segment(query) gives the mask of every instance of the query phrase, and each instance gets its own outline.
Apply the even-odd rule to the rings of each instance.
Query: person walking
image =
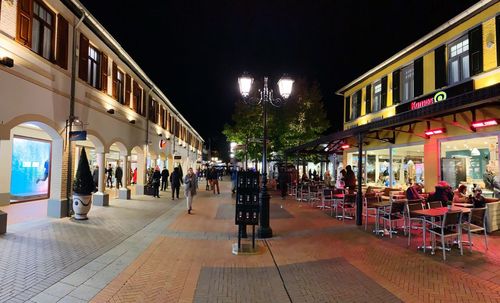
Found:
[[[345,187],[349,187],[349,191],[355,191],[356,189],[356,178],[353,170],[352,169],[351,165],[347,165],[346,168],[346,173],[344,183],[345,181]]]
[[[122,186],[123,186],[122,183],[123,171],[121,167],[120,167],[118,163],[117,166],[115,170],[116,188],[119,189],[121,185]]]
[[[286,198],[287,193],[287,189],[288,175],[285,169],[284,168],[280,168],[278,174],[278,183],[280,188],[281,194],[281,198],[284,199]]]
[[[176,198],[179,199],[179,194],[180,186],[183,181],[181,176],[180,173],[179,167],[175,167],[173,172],[170,176],[170,180],[172,191],[172,200],[174,200],[174,197],[178,197]]]
[[[232,194],[236,193],[237,181],[238,168],[236,165],[231,171],[230,175],[231,179],[231,188]]]
[[[214,195],[215,193],[216,187],[217,189],[217,194],[220,194],[219,186],[219,182],[217,170],[216,171],[215,167],[212,167],[210,172],[211,178],[212,187]]]
[[[198,185],[197,177],[194,173],[192,168],[189,168],[187,174],[184,178],[185,192],[187,206],[188,214],[191,214],[192,208],[192,204],[193,198],[196,194],[196,192]]]
[[[108,164],[108,168],[105,171],[106,177],[107,175],[106,182],[106,186],[110,188],[114,187],[113,186],[112,176],[113,174],[112,165],[110,164]]]
[[[94,183],[96,187],[98,187],[99,177],[99,166],[96,165],[94,169],[92,174],[93,180]]]
[[[153,192],[153,196],[157,198],[160,198],[159,193],[160,182],[161,176],[160,170],[158,166],[157,166],[154,171],[152,176]]]
[[[162,191],[166,191],[167,188],[168,190],[168,178],[170,174],[169,173],[168,169],[165,167],[164,167],[161,173],[161,181],[162,181],[161,185],[161,189]]]
[[[137,168],[138,167],[134,168],[132,175],[132,184],[134,184],[134,186],[137,182]]]

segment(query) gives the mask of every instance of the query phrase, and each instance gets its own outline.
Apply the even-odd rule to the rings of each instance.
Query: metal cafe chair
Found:
[[[345,192],[343,200],[339,200],[338,207],[342,209],[342,213],[341,217],[337,216],[338,219],[342,219],[343,222],[345,218],[346,219],[353,219],[353,216],[347,216],[346,215],[346,210],[348,211],[347,212],[351,212],[351,215],[354,213],[356,200],[356,194],[350,193],[346,193]]]
[[[334,207],[332,206],[333,200],[333,190],[329,188],[323,188],[323,193],[321,197],[321,201],[322,201],[320,208],[324,209]]]
[[[443,254],[443,260],[446,260],[446,255],[445,238],[452,237],[457,237],[461,255],[463,255],[463,248],[461,240],[462,236],[462,227],[461,229],[462,221],[462,211],[448,211],[444,216],[440,223],[436,223],[425,221],[431,224],[431,228],[429,230],[431,236],[434,236],[432,242],[432,251],[434,251],[436,242],[435,236],[439,236],[441,241],[441,247]]]
[[[410,203],[410,200],[406,205],[406,217],[408,237],[408,247],[410,246],[411,242],[411,233],[412,229],[422,230],[423,232],[425,222],[424,218],[423,218],[419,216],[413,216],[410,212],[417,210],[423,210],[423,204],[418,199],[418,203]],[[425,234],[426,233],[422,232],[423,236],[423,241],[425,247]]]
[[[338,210],[339,204],[343,199],[343,198],[340,199],[336,197],[333,196],[336,195],[344,195],[344,189],[336,188],[332,191],[332,198],[331,211],[330,216],[333,216],[333,211],[335,208],[335,217],[338,218],[339,218],[338,214]]]
[[[299,198],[298,200],[299,202],[304,201],[306,202],[309,201],[309,185],[305,183],[301,183],[299,187]]]
[[[309,204],[314,205],[315,203],[320,201],[320,195],[319,186],[314,184],[310,184],[308,188]]]
[[[475,208],[471,209],[471,214],[470,212],[468,220],[462,224],[462,228],[467,232],[468,236],[468,242],[470,252],[472,252],[472,245],[473,245],[471,237],[471,233],[479,232],[483,232],[484,235],[485,249],[488,250],[488,243],[486,229],[486,207],[482,208]]]
[[[400,200],[393,200],[390,205],[389,209],[383,213],[381,217],[384,224],[384,230],[386,226],[386,222],[390,223],[389,224],[389,234],[391,238],[394,231],[392,222],[398,221],[402,219],[404,220],[404,215],[406,201]]]
[[[365,230],[367,230],[368,218],[370,217],[377,218],[377,207],[372,204],[374,204],[379,202],[379,198],[375,195],[369,195],[364,197],[363,202],[363,212],[362,214],[364,218],[365,216]]]
[[[443,207],[442,202],[440,201],[432,201],[427,203],[429,209],[439,208]]]

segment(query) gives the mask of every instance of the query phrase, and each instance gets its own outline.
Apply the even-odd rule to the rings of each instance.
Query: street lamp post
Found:
[[[273,90],[268,88],[268,78],[264,76],[264,85],[263,89],[259,89],[260,97],[250,97],[250,91],[254,79],[246,73],[238,78],[240,92],[244,99],[245,103],[262,104],[263,108],[263,141],[262,164],[262,178],[261,189],[259,197],[260,216],[259,217],[259,227],[257,233],[259,238],[268,238],[272,237],[272,230],[269,223],[270,201],[270,197],[267,188],[267,105],[268,103],[275,107],[279,107],[291,94],[293,83],[294,82],[291,78],[284,75],[278,82],[279,92],[283,99],[273,97]]]

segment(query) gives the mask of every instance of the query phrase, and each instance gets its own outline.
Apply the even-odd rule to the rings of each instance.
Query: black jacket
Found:
[[[163,169],[161,173],[161,175],[162,179],[167,180],[168,180],[169,174],[170,176],[168,169]]]
[[[121,179],[123,175],[123,171],[121,167],[117,166],[119,167],[116,167],[115,171],[115,175],[116,179]]]
[[[182,178],[180,174],[177,170],[173,170],[175,171],[170,175],[170,181],[172,184],[172,186],[180,186],[181,183],[183,183]]]

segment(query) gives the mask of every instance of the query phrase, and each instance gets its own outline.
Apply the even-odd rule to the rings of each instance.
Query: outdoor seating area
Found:
[[[486,207],[476,208],[470,203],[459,203],[453,204],[447,201],[432,201],[427,194],[420,195],[420,199],[407,199],[406,193],[398,189],[363,187],[362,200],[362,220],[365,230],[369,231],[369,226],[373,227],[372,231],[376,236],[393,238],[396,234],[407,238],[407,246],[415,248],[425,253],[435,254],[436,251],[442,251],[443,260],[446,260],[446,253],[456,249],[463,256],[464,246],[468,246],[468,251],[472,252],[474,246],[473,241],[484,241],[486,251],[488,247],[488,204],[495,205],[499,202],[490,198]],[[327,186],[322,182],[311,182],[293,183],[288,184],[288,195],[294,197],[300,207],[305,206],[320,209],[339,221],[352,220],[356,218],[356,207],[357,193],[351,190]]]

